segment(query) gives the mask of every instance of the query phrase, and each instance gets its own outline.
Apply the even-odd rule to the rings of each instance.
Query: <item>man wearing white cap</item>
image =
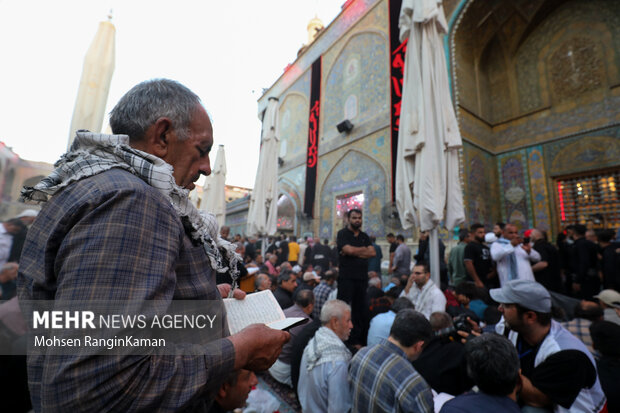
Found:
[[[620,309],[620,293],[612,289],[605,289],[598,294],[593,297],[598,299],[600,303],[604,310],[604,319],[607,321],[613,322],[620,325],[620,317],[615,309]]]
[[[522,383],[521,400],[525,405],[537,407],[552,407],[554,412],[600,412],[604,407],[606,400],[596,373],[594,359],[583,343],[551,318],[551,295],[540,283],[526,280],[513,280],[505,283],[502,288],[489,290],[491,297],[500,304],[500,310],[503,314],[505,326],[511,330],[508,336],[515,346],[519,354],[522,373],[521,377]],[[497,333],[502,333],[500,326]]]

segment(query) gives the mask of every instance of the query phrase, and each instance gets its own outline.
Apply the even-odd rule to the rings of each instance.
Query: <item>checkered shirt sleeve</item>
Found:
[[[179,300],[184,299],[207,300],[221,299],[202,246],[193,246],[171,204],[159,193],[131,174],[116,169],[79,181],[56,195],[46,204],[28,235],[19,274],[19,300]],[[182,356],[30,356],[28,360],[28,375],[33,407],[36,412],[84,412],[107,411],[128,412],[205,411],[210,403],[207,395],[234,366],[234,348],[228,339],[220,339],[204,345],[204,356]]]

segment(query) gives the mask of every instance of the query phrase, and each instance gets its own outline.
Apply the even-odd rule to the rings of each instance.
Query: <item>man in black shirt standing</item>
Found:
[[[590,299],[600,291],[600,280],[598,274],[598,246],[585,238],[586,228],[583,224],[578,224],[574,226],[574,237],[575,241],[573,245],[572,256],[573,283],[572,288],[577,297],[586,299]]]
[[[537,282],[541,283],[547,290],[557,292],[562,292],[562,280],[560,271],[559,252],[553,245],[548,242],[545,234],[537,229],[531,229],[530,238],[533,243],[533,247],[541,256],[541,260],[532,266],[532,269]]]
[[[484,244],[485,236],[485,229],[482,224],[476,223],[471,226],[471,232],[474,236],[474,240],[466,246],[464,252],[464,262],[467,273],[468,280],[473,281],[477,287],[481,288],[485,287],[492,288],[499,286],[499,282],[492,261],[489,247]]]
[[[346,302],[351,305],[351,311],[353,326],[349,342],[353,345],[360,345],[364,343],[366,290],[368,281],[368,258],[374,257],[376,253],[367,234],[360,230],[362,223],[362,210],[353,209],[347,212],[348,225],[337,233],[337,247],[339,255],[338,299]]]

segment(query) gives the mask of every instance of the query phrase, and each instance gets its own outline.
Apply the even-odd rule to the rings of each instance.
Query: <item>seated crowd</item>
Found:
[[[432,280],[425,250],[412,255],[402,236],[395,238],[386,286],[378,270],[369,270],[363,318],[366,322],[363,342],[351,340],[352,320],[351,305],[337,299],[338,277],[338,257],[326,242],[313,245],[307,238],[297,244],[294,238],[269,241],[266,264],[260,258],[249,261],[257,263],[254,291],[271,289],[286,315],[308,317],[309,323],[291,329],[291,340],[268,373],[283,386],[295,390],[303,412],[351,411],[356,412],[499,412],[586,412],[619,411],[620,375],[620,294],[613,288],[615,284],[601,276],[599,290],[591,289],[591,282],[570,270],[584,264],[575,259],[568,265],[561,264],[557,248],[547,242],[543,232],[534,229],[519,237],[511,224],[496,228],[497,232],[487,234],[483,226],[477,224],[459,234],[460,243],[451,250],[439,284]],[[577,226],[574,230],[578,250],[583,229]],[[281,253],[287,243],[290,249],[288,255]],[[319,245],[319,253],[311,252]],[[422,241],[420,249],[428,248]],[[402,269],[409,264],[408,273]]]

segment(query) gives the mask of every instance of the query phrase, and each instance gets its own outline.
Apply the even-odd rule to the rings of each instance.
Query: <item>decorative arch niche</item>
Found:
[[[368,233],[380,237],[385,235],[384,225],[381,220],[381,209],[388,196],[388,188],[385,169],[372,158],[356,150],[349,150],[334,166],[325,180],[321,189],[317,214],[320,219],[319,237],[332,239],[341,227],[336,220],[336,199],[342,195],[363,193],[364,197],[363,212],[363,230]]]

